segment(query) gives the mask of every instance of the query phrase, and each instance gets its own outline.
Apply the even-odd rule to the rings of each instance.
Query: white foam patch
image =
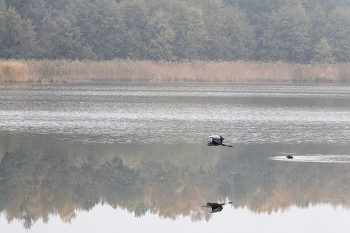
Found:
[[[293,159],[289,159],[285,156],[287,155],[271,157],[270,156],[269,160],[283,161],[296,162],[305,162],[324,163],[350,163],[350,155],[344,155],[316,154],[310,154],[300,155],[292,154],[293,153],[289,154],[293,156]]]

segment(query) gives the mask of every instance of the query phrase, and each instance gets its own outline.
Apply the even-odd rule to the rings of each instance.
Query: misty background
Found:
[[[264,1],[246,0],[184,0],[180,1],[158,0],[35,0],[28,1],[20,0],[0,0],[0,58],[9,59],[58,59],[103,60],[123,59],[165,61],[207,60],[220,61],[243,61],[303,63],[346,63],[350,56],[350,0],[268,0]]]

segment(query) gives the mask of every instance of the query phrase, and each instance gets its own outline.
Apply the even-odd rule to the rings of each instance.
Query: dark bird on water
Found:
[[[293,159],[293,157],[294,156],[290,155],[285,156],[289,159]]]
[[[212,135],[208,137],[212,139],[212,141],[208,141],[207,144],[209,146],[216,146],[220,145],[229,147],[233,147],[231,145],[227,145],[223,143],[224,138],[222,136],[216,135]]]
[[[208,213],[214,213],[222,211],[223,207],[223,205],[227,204],[231,204],[233,202],[223,203],[212,203],[208,202],[207,205],[201,207],[204,207],[211,208],[211,212]]]

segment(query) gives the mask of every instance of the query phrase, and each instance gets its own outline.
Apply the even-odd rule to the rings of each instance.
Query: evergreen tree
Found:
[[[269,61],[276,61],[280,60],[286,62],[296,62],[301,63],[306,62],[311,58],[309,57],[310,51],[310,38],[309,34],[310,26],[310,20],[306,13],[304,8],[300,4],[296,6],[283,6],[280,10],[273,12],[269,18],[268,28],[263,34],[260,40],[260,48],[261,59]]]
[[[82,42],[80,30],[74,25],[72,25],[70,21],[62,15],[55,17],[48,13],[44,18],[43,23],[43,27],[41,33],[41,43],[43,47],[44,51],[43,55],[45,58],[56,59],[60,59],[64,58],[69,59],[83,59],[84,57],[85,48]]]
[[[317,63],[331,64],[334,63],[334,59],[331,52],[331,49],[328,43],[326,38],[322,38],[318,44],[317,45],[315,49],[313,61]]]
[[[225,20],[223,23],[223,28],[224,34],[229,40],[230,45],[231,49],[231,55],[230,59],[239,60],[248,60],[250,57],[255,46],[255,44],[253,41],[253,28],[249,26],[246,17],[245,13],[241,11],[239,7],[225,7]]]
[[[233,48],[230,43],[230,38],[228,38],[229,31],[225,31],[225,27],[229,27],[231,25],[225,25],[227,22],[227,17],[229,17],[228,12],[224,7],[226,7],[221,0],[211,0],[213,1],[208,1],[205,5],[203,9],[204,15],[204,21],[206,26],[208,38],[208,44],[206,49],[206,53],[209,60],[229,60],[233,58],[232,51],[233,53]]]
[[[330,13],[327,23],[325,31],[325,35],[329,43],[332,48],[334,57],[337,62],[348,62],[350,59],[350,39],[349,41],[350,35],[350,6],[339,6]]]
[[[165,60],[191,60],[195,59],[206,60],[242,60],[277,61],[306,63],[321,59],[328,44],[335,62],[346,62],[350,60],[350,6],[350,0],[267,0],[263,1],[249,0],[185,0],[172,2],[167,0],[33,0],[29,1],[17,0],[0,0],[0,58],[53,58],[107,60],[118,58]]]
[[[59,57],[55,54],[54,54],[58,29],[58,25],[57,24],[52,17],[52,14],[48,11],[43,18],[41,30],[40,29],[39,36],[40,40],[39,41],[41,48],[43,52],[42,56],[43,58],[54,59]]]
[[[44,0],[29,0],[31,1],[26,1],[28,2],[27,11],[27,16],[23,16],[21,13],[22,18],[26,19],[30,19],[32,25],[35,30],[40,28],[41,27],[41,23],[46,12],[48,8],[47,9],[46,1]]]
[[[5,14],[7,9],[5,4],[4,0],[0,0],[0,57],[3,57],[3,49],[4,51],[3,39],[5,32]]]
[[[28,1],[18,0],[6,0],[7,7],[11,7],[15,8],[18,13],[20,14],[22,19],[30,19],[33,23],[34,21],[34,25],[40,25],[40,22],[48,9],[46,5],[46,1],[44,0],[32,0]]]
[[[149,22],[148,10],[144,1],[145,0],[131,0],[129,1],[125,1],[121,3],[121,10],[123,22],[126,26],[127,30],[124,32],[125,38],[123,42],[122,52],[121,56],[124,58],[128,58],[137,60],[140,59],[147,59],[147,45],[145,42],[149,40],[146,30],[147,26]]]
[[[193,7],[189,7],[183,3],[178,3],[173,5],[172,17],[170,22],[175,32],[175,38],[173,46],[173,51],[178,60],[185,59],[191,60],[196,59],[205,59],[205,50],[207,42],[207,31],[206,31],[202,13],[200,9]]]
[[[326,25],[327,18],[327,14],[325,10],[323,9],[321,5],[316,3],[312,5],[311,9],[309,9],[308,15],[310,16],[311,24],[310,36],[311,38],[311,43],[310,45],[311,47],[319,43],[320,40],[325,36],[324,33],[324,29]]]
[[[2,37],[2,54],[1,52],[2,57],[7,58],[19,58],[19,54],[21,47],[21,39],[20,41],[22,30],[22,21],[21,17],[14,8],[10,7],[11,8],[8,8],[4,15],[4,33]]]
[[[77,0],[70,3],[67,7],[64,13],[67,20],[79,30],[81,34],[80,36],[81,44],[83,45],[83,49],[82,54],[86,54],[82,58],[94,60],[99,56],[93,51],[95,46],[100,46],[95,43],[100,39],[97,37],[102,36],[95,30],[99,27],[94,25],[99,21],[95,18],[95,14],[99,14],[99,11],[95,11],[93,3],[87,0]],[[99,59],[103,59],[103,57]]]
[[[36,33],[32,24],[31,20],[27,19],[29,20],[24,20],[22,26],[22,32],[20,37],[20,41],[21,47],[19,54],[20,58],[28,59],[33,58],[39,58],[41,53],[38,43]]]
[[[88,54],[88,59],[110,60],[122,56],[122,50],[125,39],[125,27],[117,3],[113,0],[104,0],[93,2],[86,0],[77,0],[68,6],[66,12],[66,16],[75,27],[80,31],[81,35],[80,39],[86,54]]]
[[[71,1],[73,0],[46,0],[47,8],[49,10],[55,10],[62,11],[71,3],[75,1],[75,0]],[[13,0],[9,0],[11,1]]]
[[[164,11],[158,11],[150,20],[149,24],[147,26],[146,30],[148,35],[149,41],[147,41],[147,59],[156,60],[174,60],[173,50],[172,45],[174,41],[175,34],[169,23],[169,16],[166,15]]]

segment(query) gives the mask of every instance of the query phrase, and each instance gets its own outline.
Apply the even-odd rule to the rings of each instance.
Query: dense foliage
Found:
[[[183,0],[179,1],[159,0],[36,0],[29,1],[18,0],[0,0],[0,58],[31,59],[75,59],[104,60],[121,59],[166,61],[197,60],[260,61],[264,62],[279,61],[295,63],[320,63],[347,62],[350,57],[350,0],[269,0],[265,1],[247,0]]]

